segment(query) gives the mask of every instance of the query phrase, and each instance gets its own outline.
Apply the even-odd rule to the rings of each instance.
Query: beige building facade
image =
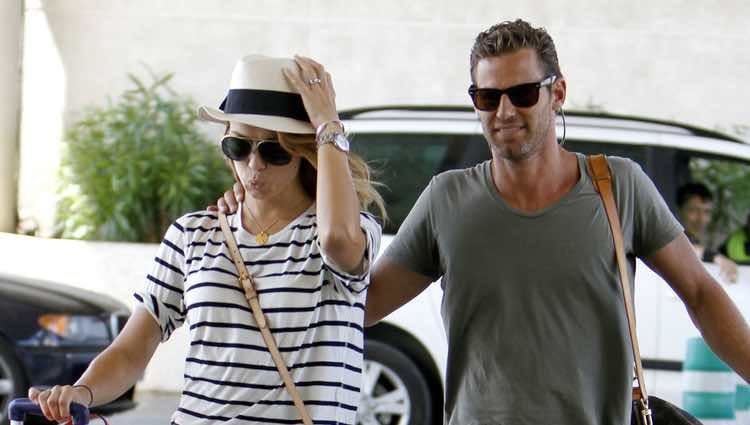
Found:
[[[463,2],[445,0],[405,1],[221,0],[144,0],[114,1],[84,0],[12,0],[3,2],[3,44],[3,66],[19,56],[17,40],[24,39],[22,90],[14,83],[17,73],[2,71],[4,101],[0,110],[2,206],[11,205],[15,191],[10,176],[15,169],[19,174],[18,211],[26,226],[42,235],[51,235],[55,204],[56,175],[64,129],[90,105],[102,105],[128,88],[127,72],[146,77],[145,64],[158,73],[174,72],[173,88],[201,103],[218,105],[226,90],[233,63],[242,55],[255,52],[270,55],[306,54],[319,60],[333,73],[340,108],[392,104],[467,104],[468,55],[475,33],[500,20],[520,17],[547,28],[556,41],[562,69],[568,81],[568,107],[677,120],[706,127],[732,131],[750,126],[750,117],[743,103],[750,93],[747,78],[750,73],[750,3],[741,0],[713,1],[604,2],[581,0],[563,3],[539,0],[524,2],[474,0]],[[20,143],[13,140],[14,112],[20,110]],[[9,230],[5,208],[1,214],[3,230]],[[215,134],[216,128],[206,125],[206,131]],[[13,149],[21,149],[18,161]]]

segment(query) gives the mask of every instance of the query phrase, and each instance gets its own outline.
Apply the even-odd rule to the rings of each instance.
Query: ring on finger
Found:
[[[308,80],[307,81],[308,85],[312,86],[317,84],[321,84],[322,82],[322,80],[320,78],[316,77]]]

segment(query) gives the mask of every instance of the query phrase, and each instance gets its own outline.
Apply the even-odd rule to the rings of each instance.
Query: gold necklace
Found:
[[[255,218],[250,209],[243,201],[242,205],[252,219],[258,226],[260,230],[255,236],[256,242],[262,245],[268,243],[269,236],[267,230],[274,226],[281,218],[281,216],[277,217],[271,224],[262,229],[260,229],[261,226],[259,221]],[[295,206],[295,212],[300,206],[304,204],[307,199],[303,199],[303,201]]]

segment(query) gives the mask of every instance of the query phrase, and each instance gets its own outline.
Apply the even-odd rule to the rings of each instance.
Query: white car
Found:
[[[636,161],[653,180],[675,214],[677,188],[688,181],[700,181],[725,194],[735,194],[731,203],[715,199],[715,216],[726,227],[715,230],[715,239],[719,243],[750,211],[750,193],[742,192],[750,179],[750,146],[737,139],[716,132],[675,123],[603,114],[567,112],[565,130],[561,119],[557,124],[558,138],[565,134],[567,149],[588,154],[597,153],[627,157]],[[376,177],[387,186],[382,191],[391,221],[385,226],[381,252],[387,246],[416,199],[433,175],[449,169],[470,167],[491,157],[477,117],[470,107],[383,107],[345,111],[341,114],[352,137],[352,148],[381,172]],[[439,284],[432,284],[420,295],[366,331],[364,380],[358,424],[442,424],[447,344],[440,311],[442,292]],[[681,302],[664,281],[639,261],[636,276],[636,312],[641,353],[647,370],[646,379],[650,392],[681,405],[681,370],[688,338],[699,335]],[[720,279],[714,264],[706,264],[748,319],[750,311],[750,266],[740,266],[739,282],[731,285]]]

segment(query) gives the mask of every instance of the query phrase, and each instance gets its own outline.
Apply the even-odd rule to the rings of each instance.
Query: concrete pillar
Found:
[[[19,164],[18,145],[20,101],[21,90],[22,27],[23,16],[23,0],[0,1],[0,93],[2,94],[0,104],[0,232],[14,232],[16,227],[18,175]]]

